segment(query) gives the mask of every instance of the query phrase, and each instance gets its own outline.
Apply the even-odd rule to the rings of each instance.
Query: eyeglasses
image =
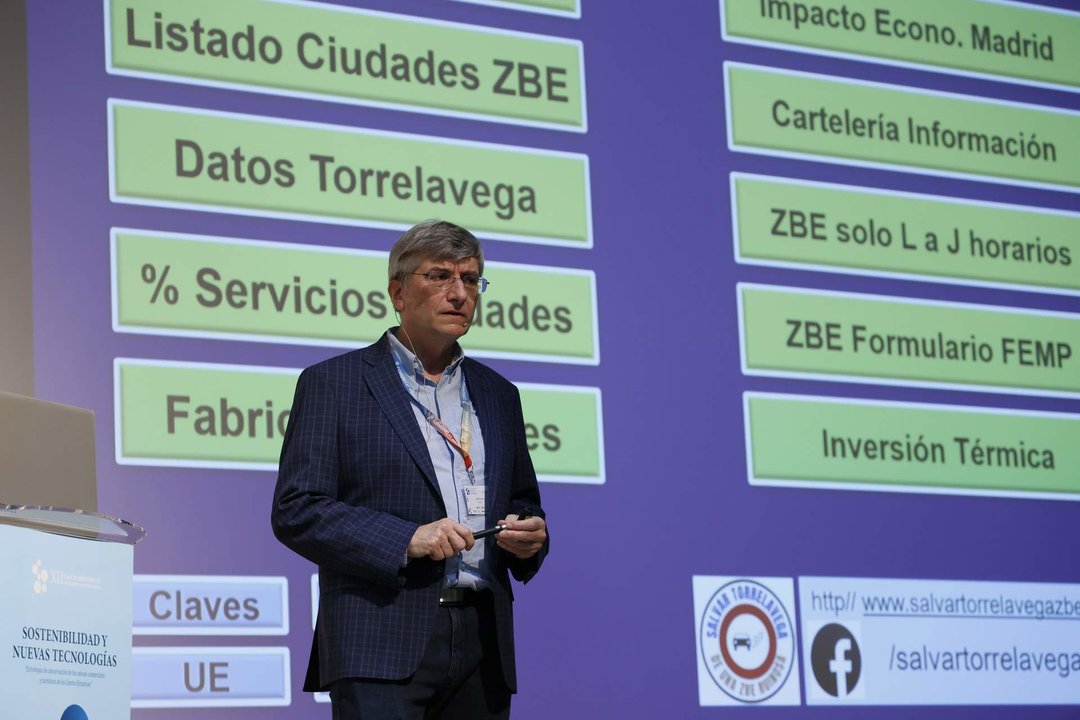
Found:
[[[490,284],[486,278],[472,273],[467,273],[455,276],[450,271],[443,269],[434,269],[423,273],[413,272],[407,274],[425,277],[429,284],[439,290],[446,290],[455,280],[460,279],[466,291],[470,293],[484,293]]]

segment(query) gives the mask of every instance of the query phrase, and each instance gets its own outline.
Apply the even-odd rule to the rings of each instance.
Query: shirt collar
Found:
[[[412,368],[414,382],[427,383],[432,382],[425,377],[422,365],[414,353],[401,342],[395,335],[396,327],[387,332],[391,351],[402,368]],[[463,350],[460,345],[455,343],[453,358],[450,363],[443,371],[442,378],[448,381],[453,380],[459,367],[465,356]]]

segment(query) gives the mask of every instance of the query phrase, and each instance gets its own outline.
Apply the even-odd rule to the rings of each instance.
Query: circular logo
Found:
[[[861,654],[859,646],[852,632],[842,625],[835,623],[824,625],[816,634],[811,644],[811,665],[817,683],[825,692],[834,697],[846,697],[856,688],[861,672]]]
[[[723,585],[711,596],[700,622],[699,641],[703,659],[712,679],[723,692],[740,702],[753,703],[761,702],[776,694],[786,683],[793,664],[795,641],[788,611],[776,595],[765,585],[751,580],[738,580]]]
[[[88,720],[88,717],[84,709],[77,705],[69,705],[64,711],[60,719],[61,720]]]

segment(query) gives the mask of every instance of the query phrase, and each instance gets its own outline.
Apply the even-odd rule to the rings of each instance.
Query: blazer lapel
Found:
[[[420,431],[412,408],[405,393],[390,352],[388,339],[384,337],[364,354],[365,364],[364,379],[383,412],[419,468],[424,478],[432,487],[441,503],[441,493],[427,446]]]

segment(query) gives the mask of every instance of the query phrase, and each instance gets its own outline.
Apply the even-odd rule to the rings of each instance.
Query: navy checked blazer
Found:
[[[401,565],[415,528],[447,516],[431,459],[392,358],[387,335],[376,344],[313,365],[300,375],[284,440],[271,517],[273,532],[282,543],[319,566],[320,597],[317,621],[304,691],[324,690],[341,678],[403,679],[415,672],[432,632],[445,563],[423,558]],[[466,357],[461,365],[485,445],[485,475],[488,527],[509,513],[528,511],[543,518],[536,478],[528,450],[519,394],[515,386],[486,366]],[[523,561],[495,546],[493,537],[487,537],[486,553],[493,558],[495,619],[501,665],[508,688],[516,692],[510,575],[525,583],[537,572],[549,547],[547,542],[536,556]]]

